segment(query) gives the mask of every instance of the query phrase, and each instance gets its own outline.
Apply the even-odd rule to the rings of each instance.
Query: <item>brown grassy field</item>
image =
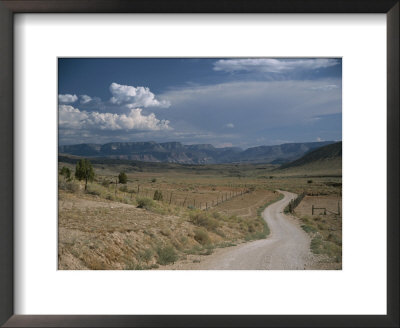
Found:
[[[264,190],[260,189],[253,192],[244,194],[236,199],[236,198],[227,201],[222,203],[214,208],[219,212],[229,216],[234,215],[239,216],[243,218],[247,218],[256,217],[258,209],[265,204],[271,202],[279,197],[279,193],[268,190]]]
[[[280,198],[276,190],[280,189],[322,197],[336,199],[341,191],[341,176],[315,176],[281,173],[272,165],[207,165],[193,166],[156,163],[140,167],[123,164],[94,164],[95,180],[88,185],[88,191],[84,190],[83,183],[74,179],[67,181],[60,175],[59,180],[59,269],[153,269],[180,260],[188,260],[198,261],[200,257],[210,255],[215,247],[224,247],[255,239],[264,238],[268,233],[268,229],[259,214],[263,206]],[[297,215],[304,218],[308,213],[308,197],[306,197],[296,210]],[[115,184],[119,172],[126,172],[128,179],[127,184]],[[162,200],[156,202],[153,198],[156,189],[162,193]],[[74,171],[74,165],[69,163],[59,163],[59,168],[65,166]]]
[[[318,256],[321,268],[336,269],[341,269],[342,257],[342,200],[340,196],[336,195],[329,195],[327,196],[305,196],[295,210],[295,215],[300,218],[302,224],[302,228],[308,233],[312,239],[311,244],[311,250]],[[312,206],[319,208],[324,208],[327,210],[321,209],[315,209],[312,215]]]
[[[211,254],[215,247],[225,247],[246,241],[265,237],[268,231],[257,212],[260,207],[279,198],[279,194],[266,189],[260,189],[240,183],[235,183],[231,180],[192,176],[178,173],[165,175],[144,173],[128,174],[128,185],[103,183],[111,180],[117,173],[109,168],[102,171],[103,175],[97,174],[96,181],[90,183],[86,192],[82,181],[65,181],[60,175],[59,190],[59,269],[150,269],[182,259],[194,259]],[[151,200],[155,190],[161,190],[164,197],[161,201]],[[139,202],[145,202],[144,208],[138,208]]]

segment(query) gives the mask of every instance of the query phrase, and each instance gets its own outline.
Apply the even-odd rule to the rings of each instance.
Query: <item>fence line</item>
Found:
[[[232,191],[219,192],[214,199],[210,199],[202,202],[195,198],[190,197],[190,194],[186,194],[183,200],[179,197],[179,194],[174,193],[174,191],[163,190],[159,189],[150,189],[144,188],[139,183],[136,188],[134,187],[129,191],[123,193],[125,198],[129,193],[132,201],[134,193],[139,197],[145,197],[153,199],[154,198],[154,194],[157,190],[161,192],[163,197],[161,201],[168,204],[183,207],[188,206],[202,210],[208,210],[224,203],[235,198],[240,197],[246,194],[252,193],[255,190],[248,189],[244,189]],[[115,184],[114,189],[114,193],[121,192],[117,187],[117,183],[112,183]]]

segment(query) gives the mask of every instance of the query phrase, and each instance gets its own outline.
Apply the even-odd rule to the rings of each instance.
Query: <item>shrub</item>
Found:
[[[118,176],[119,183],[122,184],[126,184],[127,182],[127,176],[124,172],[120,172]]]
[[[101,184],[103,185],[101,186],[108,188],[111,182],[109,180],[103,179],[105,180],[102,180]]]
[[[140,208],[144,208],[148,210],[149,210],[154,207],[154,203],[152,199],[144,197],[139,198],[139,197],[136,199],[137,203],[137,207]]]
[[[202,229],[197,229],[193,232],[195,233],[194,239],[199,243],[202,245],[205,245],[210,244],[211,241],[209,236],[206,230]]]
[[[153,200],[161,201],[163,200],[163,196],[161,191],[157,190],[156,190],[153,197]]]
[[[234,215],[231,215],[228,219],[229,221],[238,222],[239,222],[239,220],[238,216],[233,214]]]
[[[313,226],[309,225],[301,225],[302,229],[306,232],[308,233],[312,232],[316,232],[317,231]]]
[[[60,189],[75,193],[79,191],[79,184],[78,184],[74,182],[61,182],[59,185],[59,187]]]
[[[321,249],[322,243],[322,241],[320,237],[316,237],[311,240],[311,244],[310,246],[312,251],[316,254],[320,254],[321,252],[320,247]]]
[[[307,183],[309,184],[313,183],[313,180],[308,180]]]
[[[245,240],[248,241],[252,240],[265,239],[267,236],[267,232],[265,231],[261,232],[260,230],[259,232],[251,233],[250,233],[245,236]]]
[[[114,201],[115,200],[115,196],[111,194],[107,194],[106,199],[109,200]]]
[[[69,180],[71,177],[71,170],[68,168],[64,166],[63,166],[61,170],[60,169],[60,173],[64,178],[65,180]]]
[[[206,252],[202,254],[205,255],[211,255],[213,253],[215,246],[211,244],[209,244],[205,246]]]
[[[88,194],[98,196],[102,195],[101,194],[99,191],[92,189],[87,189],[85,192]]]
[[[254,225],[253,224],[249,224],[248,227],[248,232],[253,233],[256,231]]]
[[[128,189],[126,185],[121,186],[119,189],[121,192],[128,192]]]
[[[150,249],[146,249],[143,251],[139,252],[139,258],[147,263],[151,260],[154,254],[154,252]]]
[[[153,183],[155,183],[157,181],[156,178],[152,178],[151,181]]]
[[[175,250],[171,245],[163,247],[158,247],[157,250],[158,260],[157,262],[162,265],[165,265],[170,263],[174,263],[178,258],[178,256]]]
[[[215,219],[211,217],[208,216],[207,213],[203,212],[196,212],[190,214],[190,219],[193,224],[204,227],[208,230],[214,230],[219,227],[219,222]]]
[[[213,212],[212,213],[212,217],[216,219],[221,219],[221,214],[215,211]]]

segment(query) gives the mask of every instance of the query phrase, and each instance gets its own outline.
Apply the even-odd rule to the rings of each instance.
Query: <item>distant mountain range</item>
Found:
[[[59,155],[65,154],[86,157],[96,157],[153,162],[164,162],[186,164],[208,164],[231,163],[265,163],[280,164],[289,162],[297,159],[310,151],[323,146],[334,143],[333,141],[301,143],[292,143],[270,146],[261,146],[249,148],[245,150],[235,147],[231,147],[217,148],[209,144],[184,145],[178,142],[172,142],[158,143],[151,141],[149,142],[115,142],[104,144],[85,144],[67,145],[59,146]]]

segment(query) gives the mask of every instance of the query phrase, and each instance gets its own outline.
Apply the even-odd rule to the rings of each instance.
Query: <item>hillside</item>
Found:
[[[282,165],[278,170],[287,173],[303,173],[309,175],[322,175],[326,174],[341,175],[342,167],[342,142],[338,142],[336,143],[330,144],[311,151],[307,153],[299,159],[293,161]]]
[[[149,162],[162,162],[188,164],[209,164],[232,163],[283,163],[297,159],[311,150],[333,143],[332,141],[322,142],[298,143],[292,143],[270,146],[262,146],[254,147],[243,150],[237,147],[233,147],[217,148],[210,144],[184,145],[178,142],[157,143],[153,141],[148,142],[115,142],[104,144],[87,144],[67,145],[59,146],[59,153],[78,156],[91,157],[98,157]]]

